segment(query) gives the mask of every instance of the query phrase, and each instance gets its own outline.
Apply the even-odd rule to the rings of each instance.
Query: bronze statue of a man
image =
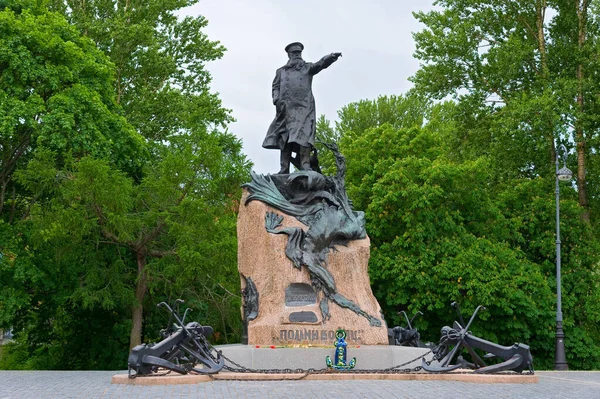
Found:
[[[279,149],[281,153],[280,163],[281,169],[279,174],[289,174],[292,151],[297,154],[294,164],[299,170],[310,170],[310,155],[314,145],[316,129],[316,118],[315,103],[312,91],[312,80],[313,76],[329,66],[340,57],[342,53],[331,53],[315,63],[305,62],[302,58],[303,45],[297,41],[286,46],[285,50],[288,54],[289,60],[287,64],[277,70],[272,87],[273,102],[276,107],[276,116],[269,128],[262,146],[268,149]]]

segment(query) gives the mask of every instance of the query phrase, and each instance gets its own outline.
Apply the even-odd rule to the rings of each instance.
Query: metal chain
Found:
[[[236,373],[276,374],[304,374],[295,379],[287,378],[273,378],[273,380],[300,380],[305,378],[309,375],[316,374],[372,374],[407,374],[417,372],[422,370],[422,366],[418,366],[411,368],[401,368],[403,367],[424,358],[428,355],[435,351],[434,349],[430,350],[422,355],[398,365],[389,368],[381,369],[360,369],[342,370],[328,369],[330,368],[316,369],[312,368],[304,369],[299,368],[295,369],[288,368],[282,369],[255,369],[246,367],[236,362],[223,354],[215,348],[211,346],[224,359],[235,367],[225,365],[223,369]],[[475,371],[454,371],[453,374],[475,374]],[[535,373],[531,368],[526,375],[532,375]],[[502,374],[502,372],[486,374],[490,375],[497,374]],[[425,363],[430,364],[433,359]],[[260,380],[258,379],[246,379],[249,380]]]
[[[235,367],[232,367],[226,364],[224,368],[230,372],[239,373],[272,374],[303,374],[297,378],[273,378],[273,380],[301,380],[312,374],[331,374],[335,373],[358,374],[406,374],[422,370],[422,366],[417,366],[413,368],[401,368],[418,360],[423,358],[432,352],[431,350],[424,354],[396,366],[384,369],[363,369],[337,370],[328,368],[316,369],[312,368],[304,369],[300,368],[294,369],[289,368],[281,369],[255,369],[246,367],[236,362],[211,346],[211,348],[218,352],[222,358]]]
[[[423,366],[416,366],[412,368],[402,368],[405,366],[424,358],[433,352],[434,354],[432,360],[426,362],[428,365],[437,358],[436,347],[423,354],[415,358],[395,366],[383,369],[362,369],[340,370],[325,368],[320,369],[310,368],[306,369],[298,368],[294,369],[290,368],[280,369],[256,369],[247,367],[240,364],[225,355],[219,350],[209,343],[201,333],[198,337],[208,350],[209,356],[216,362],[219,356],[227,362],[223,368],[228,371],[235,373],[245,373],[282,375],[302,374],[296,378],[275,377],[268,380],[301,380],[305,378],[309,375],[328,374],[407,374],[421,371]],[[463,371],[461,372],[455,371],[454,374],[473,374],[475,371]],[[531,375],[535,374],[532,366],[527,374]],[[262,378],[244,379],[249,381],[254,380],[265,380]],[[213,375],[207,374],[212,379]],[[213,356],[213,350],[217,355]],[[488,373],[491,374],[502,374],[500,373]],[[135,378],[135,376],[130,376],[130,378]],[[227,364],[228,363],[234,366],[233,367]]]

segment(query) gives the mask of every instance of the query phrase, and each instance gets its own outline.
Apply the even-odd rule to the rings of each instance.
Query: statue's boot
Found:
[[[279,174],[289,174],[290,170],[291,153],[292,153],[291,149],[286,146],[286,148],[282,149],[280,155],[280,164],[281,170],[280,168]]]
[[[310,147],[300,147],[298,155],[299,155],[300,159],[300,169],[303,170],[312,170],[310,163],[311,149]]]

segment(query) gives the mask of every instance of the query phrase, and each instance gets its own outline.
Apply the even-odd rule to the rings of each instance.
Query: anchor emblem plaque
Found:
[[[345,342],[346,334],[345,330],[339,328],[335,334],[336,338],[335,347],[335,353],[333,361],[328,355],[326,358],[326,363],[327,367],[331,369],[342,370],[349,370],[354,368],[356,364],[356,358],[352,358],[352,359],[348,364],[346,363],[347,355],[347,343]]]

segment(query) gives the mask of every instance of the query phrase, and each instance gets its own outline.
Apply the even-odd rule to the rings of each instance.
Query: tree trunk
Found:
[[[7,184],[4,180],[1,182],[0,183],[0,215],[3,211],[3,209],[5,200],[5,196]]]
[[[132,309],[132,325],[130,337],[130,350],[141,343],[141,337],[143,318],[143,303],[147,287],[146,274],[146,256],[144,250],[137,250],[136,254],[138,270],[138,278],[135,297],[135,303]]]
[[[12,225],[15,218],[16,208],[16,187],[13,183],[12,190],[12,196],[11,211],[9,220],[9,224],[11,224]]]
[[[579,199],[579,204],[584,210],[582,215],[582,219],[587,222],[590,222],[590,214],[589,205],[586,188],[585,165],[585,147],[586,145],[585,140],[583,137],[583,132],[578,130],[577,133],[577,163],[578,167],[577,172],[577,183]]]
[[[577,184],[579,199],[579,204],[584,210],[582,217],[584,221],[590,222],[590,213],[586,185],[585,167],[586,143],[582,121],[583,116],[585,111],[584,106],[583,81],[584,77],[583,65],[580,63],[577,68],[576,75],[578,88],[577,97],[577,108],[580,114],[576,117],[575,130],[575,138],[577,146]],[[587,12],[588,4],[587,0],[576,1],[578,21],[578,49],[580,53],[583,52],[586,39]]]
[[[540,68],[543,80],[549,79],[549,71],[547,59],[547,52],[545,39],[545,35],[544,24],[547,6],[546,0],[540,0],[536,5],[536,19],[537,37],[538,49],[540,53]]]

